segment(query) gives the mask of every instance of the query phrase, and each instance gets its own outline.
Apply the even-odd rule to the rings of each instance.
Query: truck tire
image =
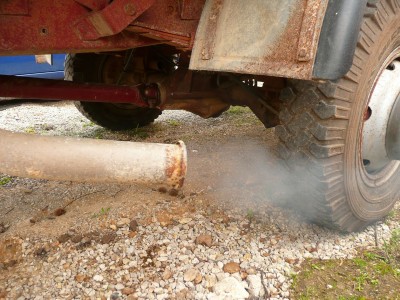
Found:
[[[130,104],[103,103],[91,102],[75,102],[76,108],[87,118],[96,124],[105,128],[116,131],[121,130],[127,130],[145,126],[151,123],[162,113],[160,109],[143,108]],[[111,73],[104,67],[109,59],[114,59],[114,57],[106,54],[96,54],[70,54],[66,56],[65,65],[65,80],[80,82],[101,83],[116,84],[119,75],[122,71],[123,65],[118,63],[117,66]]]
[[[279,153],[292,174],[293,184],[298,191],[290,202],[292,207],[304,213],[313,222],[335,229],[348,232],[360,230],[370,224],[385,217],[393,207],[398,198],[400,190],[400,174],[399,157],[394,158],[389,154],[387,129],[394,125],[396,131],[400,120],[389,126],[387,122],[394,113],[400,90],[400,6],[397,1],[382,0],[368,2],[352,66],[349,72],[341,79],[322,83],[296,80],[289,80],[287,87],[280,93],[284,108],[280,114],[281,125],[274,130],[280,141],[278,148]],[[376,151],[376,145],[380,147],[382,151]],[[394,143],[391,139],[389,144]]]

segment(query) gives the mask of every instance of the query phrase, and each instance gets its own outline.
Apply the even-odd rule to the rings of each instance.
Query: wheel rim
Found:
[[[390,168],[397,167],[400,156],[400,139],[397,143],[397,137],[400,132],[400,123],[397,117],[400,113],[400,61],[396,60],[400,57],[400,49],[398,48],[388,57],[375,81],[373,89],[370,94],[368,106],[365,111],[364,118],[364,124],[362,134],[362,163],[367,174],[374,177],[383,172],[387,174]]]

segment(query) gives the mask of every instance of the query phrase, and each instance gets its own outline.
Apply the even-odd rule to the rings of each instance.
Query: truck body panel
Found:
[[[328,1],[324,0],[273,0],[269,1],[255,0],[245,1],[235,0],[231,1],[211,0],[206,2],[197,32],[191,60],[190,68],[194,70],[204,70],[286,77],[290,77],[302,79],[311,79],[314,61],[317,50],[319,36]]]

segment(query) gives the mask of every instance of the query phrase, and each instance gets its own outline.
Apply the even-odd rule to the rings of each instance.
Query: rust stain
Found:
[[[246,74],[288,77],[303,79],[311,79],[312,75],[313,62],[315,57],[324,14],[327,6],[328,0],[299,0],[273,1],[266,3],[265,1],[253,0],[246,2],[246,7],[239,2],[229,2],[225,0],[213,0],[204,10],[209,19],[201,18],[195,44],[192,55],[191,69],[198,70],[222,71]],[[258,5],[259,10],[256,10],[257,19],[262,16],[260,21],[249,20],[248,16],[255,12],[254,8],[247,8]],[[233,29],[227,23],[236,24]],[[274,30],[270,29],[267,24],[271,25]],[[243,11],[238,11],[241,7]]]
[[[3,0],[1,1],[0,2],[0,15],[20,15],[20,16],[29,14],[29,0]]]
[[[179,147],[180,146],[178,151],[170,149],[168,149],[166,155],[167,165],[165,171],[168,183],[174,188],[177,189],[181,188],[183,185],[186,173],[187,167],[186,148],[183,142],[178,142]]]

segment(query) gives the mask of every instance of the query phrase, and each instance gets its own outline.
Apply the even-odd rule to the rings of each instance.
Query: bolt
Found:
[[[124,6],[124,10],[126,14],[132,16],[136,14],[136,9],[134,4],[130,3],[129,3]]]
[[[168,6],[167,9],[167,13],[170,15],[174,13],[175,9],[173,6]]]
[[[307,54],[307,50],[305,48],[301,48],[298,53],[298,56],[301,58],[306,58]]]
[[[300,48],[298,51],[298,60],[300,61],[304,61],[302,62],[308,61],[310,60],[310,56],[307,50],[307,48]]]
[[[203,60],[209,60],[211,59],[209,51],[205,48],[204,48],[201,53],[202,59]]]

